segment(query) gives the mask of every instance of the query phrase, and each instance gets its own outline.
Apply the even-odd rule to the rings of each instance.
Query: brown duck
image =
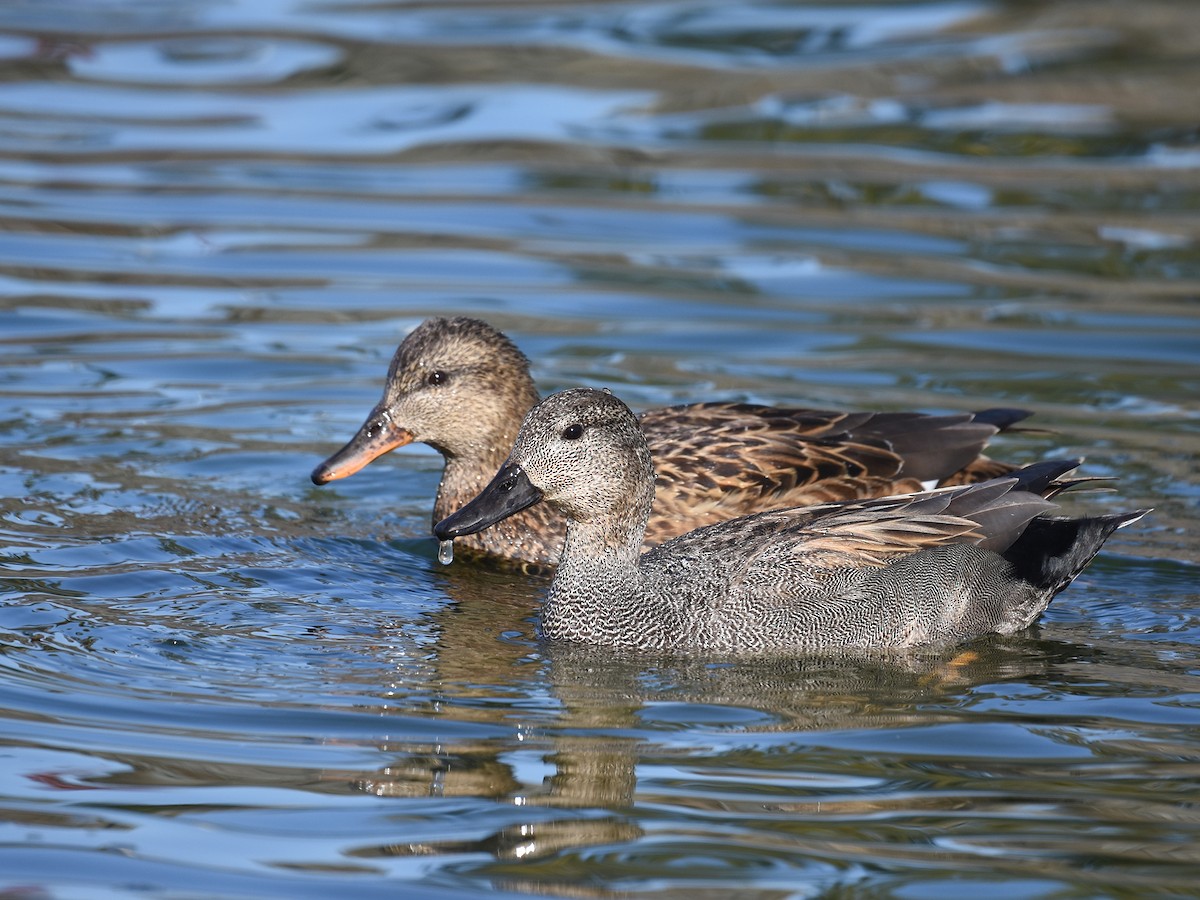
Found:
[[[701,403],[645,411],[638,421],[648,440],[657,474],[655,500],[645,539],[646,548],[704,525],[766,509],[888,495],[939,485],[969,483],[1006,474],[1014,467],[979,455],[992,435],[1029,415],[1025,411],[1005,409],[941,416],[912,413],[855,413],[732,403]],[[479,493],[506,458],[525,415],[539,402],[526,356],[503,334],[478,318],[428,318],[402,341],[391,362],[382,398],[349,443],[314,469],[311,481],[319,485],[347,477],[390,450],[412,442],[424,442],[443,454],[445,466],[432,511],[432,522],[440,521]],[[541,503],[486,531],[459,539],[459,548],[538,566],[556,565],[566,524],[549,505]]]

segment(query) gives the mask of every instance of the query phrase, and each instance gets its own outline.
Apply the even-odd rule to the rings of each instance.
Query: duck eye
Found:
[[[562,432],[561,437],[567,440],[577,440],[583,436],[583,425],[576,423],[565,428]]]
[[[441,385],[445,383],[449,380],[449,376],[443,371],[438,370],[430,373],[426,379],[426,383],[433,386]]]

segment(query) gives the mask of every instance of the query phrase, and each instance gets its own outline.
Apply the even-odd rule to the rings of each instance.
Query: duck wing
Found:
[[[639,419],[653,454],[657,476],[655,514],[646,533],[649,546],[707,524],[767,509],[848,500],[916,491],[976,461],[984,445],[1002,426],[995,419],[1017,421],[1026,414],[1019,410],[985,411],[980,421],[971,413],[941,416],[912,413],[850,413],[736,403],[705,403],[647,411]],[[996,463],[995,474],[1003,474],[1013,467]],[[1004,418],[989,414],[1005,412]]]
[[[788,583],[812,580],[839,569],[877,568],[919,551],[956,544],[969,544],[1001,554],[1017,540],[1031,520],[1057,507],[1045,498],[1081,481],[1061,478],[1078,465],[1078,460],[1059,460],[1030,465],[1013,476],[977,484],[876,499],[772,511],[712,525],[667,543],[643,556],[643,564],[656,569],[674,559],[711,561],[734,595],[753,584],[758,592],[764,586],[777,586],[781,603],[790,596]]]

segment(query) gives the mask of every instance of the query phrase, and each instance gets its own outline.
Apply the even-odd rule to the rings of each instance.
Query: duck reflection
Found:
[[[427,691],[438,696],[436,715],[453,708],[453,719],[511,725],[514,737],[496,742],[457,742],[430,749],[395,743],[398,762],[357,782],[358,789],[386,797],[486,798],[509,803],[523,811],[483,837],[446,839],[357,847],[355,857],[484,853],[498,862],[550,855],[563,850],[638,839],[643,829],[627,812],[639,803],[639,770],[650,759],[671,758],[678,735],[686,734],[691,754],[708,733],[719,745],[729,734],[774,734],[914,726],[952,718],[941,703],[972,685],[1036,675],[1047,663],[1033,639],[990,637],[961,648],[900,656],[761,656],[740,658],[656,656],[567,643],[538,643],[534,623],[546,582],[501,570],[459,567],[438,570],[436,577],[452,602],[431,615],[436,636],[429,648]]]

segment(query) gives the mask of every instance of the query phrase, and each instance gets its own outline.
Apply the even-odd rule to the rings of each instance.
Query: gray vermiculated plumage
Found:
[[[1061,477],[1076,467],[1075,460],[1040,462],[999,480],[894,497],[770,511],[702,527],[637,556],[653,497],[651,456],[631,411],[605,391],[573,390],[550,396],[529,414],[505,466],[480,497],[434,529],[442,540],[483,527],[508,511],[543,499],[565,515],[569,523],[561,560],[542,615],[545,637],[648,650],[767,651],[891,650],[959,642],[987,633],[1009,634],[1031,625],[1053,597],[1087,564],[1114,529],[1141,516],[1143,512],[1081,519],[1043,518],[1056,505],[1045,499],[1077,481]]]

